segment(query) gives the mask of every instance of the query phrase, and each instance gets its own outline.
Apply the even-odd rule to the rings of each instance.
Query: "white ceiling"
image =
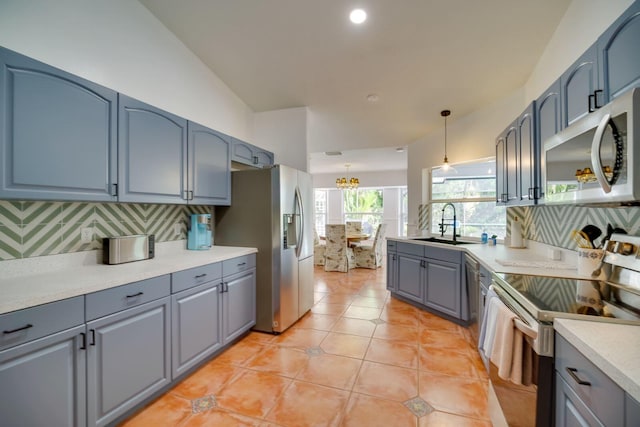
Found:
[[[150,11],[256,112],[303,106],[309,107],[309,145],[312,172],[330,172],[317,164],[329,165],[329,160],[315,153],[405,146],[444,125],[439,113],[444,108],[452,109],[451,121],[505,96],[525,83],[571,0],[179,0],[140,0]],[[366,9],[368,20],[359,26],[349,23],[348,14],[354,6]],[[335,169],[347,163],[344,156],[331,163]],[[367,94],[378,94],[379,102],[371,103],[366,100]],[[385,152],[374,150],[371,155]]]

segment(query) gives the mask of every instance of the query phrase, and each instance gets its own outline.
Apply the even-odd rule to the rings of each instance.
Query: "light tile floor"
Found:
[[[185,379],[171,390],[124,423],[125,427],[148,426],[272,426],[295,427],[311,426],[404,427],[447,426],[491,426],[487,408],[487,377],[467,329],[389,297],[385,287],[385,270],[354,269],[348,273],[324,272],[320,266],[315,268],[315,306],[287,332],[277,336],[253,332]]]

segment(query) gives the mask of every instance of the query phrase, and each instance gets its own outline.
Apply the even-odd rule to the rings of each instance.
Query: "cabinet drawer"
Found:
[[[13,312],[0,315],[0,350],[20,344],[58,332],[84,323],[84,296],[76,297],[41,305]]]
[[[254,268],[256,264],[255,256],[256,255],[253,254],[249,255],[243,256],[223,261],[222,270],[223,276],[228,276],[249,269]]]
[[[171,274],[171,292],[174,293],[214,280],[221,280],[222,274],[222,264],[218,262],[181,271],[176,272]]]
[[[561,336],[556,333],[556,354],[555,365],[558,373],[576,393],[589,409],[607,426],[618,425],[617,422],[624,411],[624,391],[574,347]],[[569,373],[573,370],[574,375],[581,380],[591,383],[589,385],[580,385],[574,377]]]
[[[464,252],[455,250],[445,249],[433,246],[425,246],[425,257],[428,258],[451,262],[454,263],[461,264],[463,253]]]
[[[425,247],[424,245],[416,244],[411,243],[397,242],[397,252],[404,253],[421,257],[425,256],[424,255]]]
[[[387,244],[387,252],[396,252],[397,250],[397,242],[395,241],[389,241],[388,239]]]
[[[86,295],[86,320],[89,321],[129,308],[133,307],[170,295],[170,275],[165,275],[97,292]]]

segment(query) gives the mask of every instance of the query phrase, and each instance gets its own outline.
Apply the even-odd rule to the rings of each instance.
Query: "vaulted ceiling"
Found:
[[[525,83],[571,0],[250,0],[139,0],[255,112],[305,106],[309,108],[309,152],[314,153],[337,150],[352,150],[404,146],[442,126],[441,109],[453,110],[452,121],[507,95]],[[369,17],[363,24],[353,25],[347,17],[354,7],[365,9]],[[367,101],[368,95],[376,95],[377,102]]]

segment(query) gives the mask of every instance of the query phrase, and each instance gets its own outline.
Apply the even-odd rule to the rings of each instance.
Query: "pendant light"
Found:
[[[347,172],[345,177],[339,178],[336,179],[336,187],[339,189],[356,189],[359,185],[359,179],[354,177],[348,178],[350,164],[345,164],[346,170]]]
[[[445,132],[444,139],[444,158],[442,166],[443,171],[448,171],[450,167],[447,156],[447,117],[451,114],[451,110],[442,110],[440,114],[445,120],[445,126],[444,128]]]

